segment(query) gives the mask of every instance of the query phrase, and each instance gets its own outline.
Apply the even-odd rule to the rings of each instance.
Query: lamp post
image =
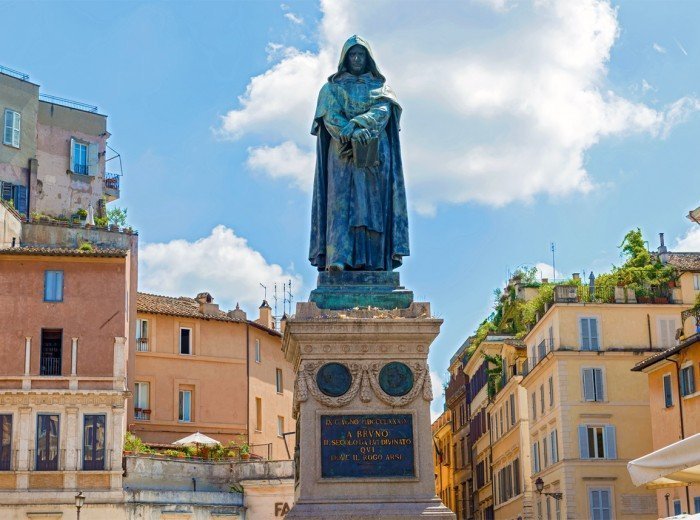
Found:
[[[75,504],[77,511],[77,520],[81,519],[80,518],[80,511],[82,507],[84,504],[85,498],[82,491],[79,491],[75,496]]]
[[[562,500],[563,496],[563,493],[559,492],[550,493],[548,492],[543,493],[544,486],[544,482],[541,477],[538,477],[535,482],[536,489],[539,494],[544,494],[545,496],[549,496],[553,497],[557,501]]]

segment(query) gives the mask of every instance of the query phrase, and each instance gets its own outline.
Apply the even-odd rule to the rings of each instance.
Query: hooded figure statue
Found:
[[[319,270],[338,270],[390,271],[401,265],[403,256],[409,256],[407,208],[399,140],[399,125],[401,110],[395,95],[378,69],[368,42],[357,36],[351,36],[343,46],[337,72],[330,76],[320,91],[311,133],[317,137],[316,167],[313,193],[311,237],[309,259]]]

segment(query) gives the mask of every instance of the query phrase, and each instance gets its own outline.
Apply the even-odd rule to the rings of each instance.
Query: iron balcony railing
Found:
[[[0,73],[2,73],[16,78],[24,81],[28,81],[29,79],[29,75],[4,66],[0,66]]]
[[[104,182],[105,188],[110,189],[115,191],[119,191],[120,187],[120,174],[105,172]]]
[[[62,358],[42,357],[40,360],[40,375],[45,376],[61,376],[61,370]]]
[[[139,352],[145,352],[149,351],[149,349],[148,338],[136,338],[136,350]]]
[[[627,304],[646,303],[664,304],[674,303],[673,292],[669,287],[649,287],[642,289],[634,289],[630,287],[619,287],[607,285],[559,285],[554,287],[553,303],[623,303]]]
[[[140,420],[150,420],[151,410],[149,409],[139,408],[135,408],[135,419]]]
[[[40,94],[39,97],[40,101],[42,101],[63,106],[93,113],[95,113],[99,110],[97,106],[87,104],[55,96],[44,94]]]

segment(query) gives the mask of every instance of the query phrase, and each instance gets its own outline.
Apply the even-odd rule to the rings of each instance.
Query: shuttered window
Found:
[[[550,431],[550,437],[551,459],[551,464],[558,462],[558,440],[557,429]]]
[[[538,473],[541,469],[540,463],[539,442],[535,442],[532,446],[532,457],[533,469],[533,473]]]
[[[599,344],[597,318],[580,318],[581,342],[581,350],[599,350]]]
[[[617,459],[616,444],[616,428],[612,425],[597,426],[579,425],[578,430],[580,459]]]
[[[603,372],[601,368],[583,368],[582,373],[583,391],[584,401],[588,401],[592,402],[596,401],[600,402],[604,401],[604,389]]]
[[[4,116],[4,121],[3,144],[17,148],[20,148],[21,124],[21,117],[20,113],[9,109],[5,109]]]
[[[44,301],[49,302],[63,302],[63,271],[46,270],[45,272],[44,289]]]
[[[694,380],[694,369],[693,365],[688,365],[690,366],[683,367],[680,372],[680,381],[681,395],[686,396],[695,393]]]
[[[666,408],[673,406],[673,402],[672,383],[671,376],[671,374],[664,375],[663,380],[664,395],[665,405]]]
[[[590,518],[593,520],[612,520],[611,503],[611,493],[610,489],[605,488],[601,489],[589,489],[589,496]]]
[[[669,348],[678,344],[676,337],[676,333],[677,327],[675,318],[658,318],[658,339],[660,347],[665,348]]]

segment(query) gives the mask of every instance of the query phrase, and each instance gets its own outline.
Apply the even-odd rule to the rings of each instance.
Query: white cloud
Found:
[[[641,87],[642,93],[646,93],[649,91],[656,91],[657,89],[655,88],[649,83],[644,79],[642,79],[642,82]]]
[[[659,44],[655,42],[653,44],[653,49],[659,53],[664,54],[668,51],[664,48],[664,47]]]
[[[433,422],[443,413],[444,399],[444,386],[445,382],[442,376],[439,375],[438,372],[430,371],[431,380],[432,386],[433,400],[431,404],[431,422]]]
[[[694,225],[684,236],[676,239],[676,245],[671,249],[672,251],[689,252],[700,252],[700,226]]]
[[[356,10],[349,0],[322,0],[317,52],[304,52],[291,48],[285,49],[280,60],[264,73],[252,78],[237,107],[222,117],[220,133],[231,140],[248,134],[261,141],[250,149],[249,164],[275,177],[288,177],[301,186],[309,186],[314,168],[301,169],[301,160],[292,168],[278,158],[284,148],[303,155],[314,149],[314,141],[308,134],[319,88],[336,67],[337,56],[345,39],[355,32],[370,39],[379,64],[403,105],[402,147],[409,200],[413,208],[424,214],[434,213],[439,205],[473,202],[500,206],[516,201],[528,202],[538,195],[560,196],[591,191],[596,183],[585,167],[585,154],[604,137],[642,132],[661,138],[700,107],[696,98],[683,98],[661,110],[629,100],[604,88],[610,52],[619,32],[615,9],[605,0],[502,1],[483,0],[494,9],[484,10],[481,4],[457,2],[444,4],[438,13],[430,3],[411,3],[412,9],[398,9],[395,0],[379,0]],[[484,24],[499,28],[497,37],[485,38]],[[379,14],[392,11],[391,25]]]
[[[551,282],[554,270],[552,265],[544,262],[540,262],[535,264],[537,271],[537,276],[540,278],[548,278]],[[555,280],[563,280],[567,278],[565,274],[560,271],[556,270]]]
[[[315,167],[315,155],[313,151],[302,150],[293,141],[286,141],[277,146],[272,147],[268,146],[252,147],[248,149],[247,165],[252,169],[266,172],[274,178],[281,177],[291,177],[297,186],[305,191],[310,191],[312,186],[312,179],[309,175],[309,171],[313,172]]]
[[[250,247],[247,240],[236,235],[232,229],[219,225],[213,229],[210,235],[192,242],[180,239],[164,243],[144,243],[139,249],[139,291],[166,295],[194,297],[198,292],[210,292],[223,311],[233,309],[237,302],[249,309],[257,309],[263,297],[261,283],[267,286],[269,298],[274,283],[283,284],[291,278],[294,292],[299,293],[302,281],[299,276],[286,271],[279,265],[270,263],[257,251]],[[257,312],[249,312],[249,318],[256,319]]]
[[[303,17],[301,17],[291,12],[284,13],[284,17],[293,23],[297,25],[300,25],[304,23],[304,21]]]

